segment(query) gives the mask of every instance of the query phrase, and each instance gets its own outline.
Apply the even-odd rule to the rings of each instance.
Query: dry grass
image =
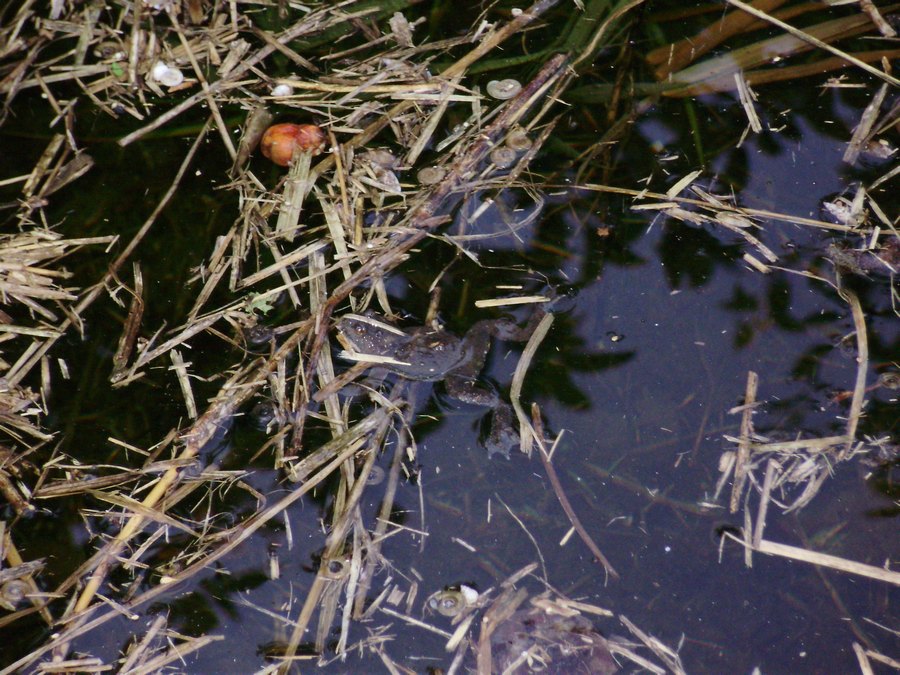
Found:
[[[359,312],[371,305],[392,314],[383,280],[443,224],[468,191],[528,186],[528,166],[555,127],[560,97],[574,81],[573,66],[586,61],[639,2],[621,3],[572,53],[546,55],[519,94],[507,101],[493,100],[468,81],[469,70],[510,40],[543,27],[542,16],[558,2],[542,0],[492,26],[476,20],[464,37],[420,43],[397,7],[349,0],[338,3],[312,3],[281,31],[265,32],[254,21],[252,4],[224,3],[211,12],[189,1],[181,13],[170,3],[119,3],[102,10],[53,1],[48,11],[29,0],[0,13],[2,123],[23,91],[40,89],[66,132],[54,136],[31,173],[5,182],[22,183],[21,200],[13,205],[18,233],[0,235],[0,297],[11,313],[0,312],[0,343],[16,342],[16,361],[1,363],[0,422],[8,447],[0,447],[0,489],[18,516],[26,516],[45,500],[82,494],[104,509],[84,515],[111,518],[118,527],[72,575],[52,589],[39,590],[41,562],[20,560],[10,531],[0,522],[1,582],[26,580],[31,604],[0,617],[5,627],[37,612],[56,636],[3,672],[34,667],[45,658],[63,659],[73,641],[173,590],[231,552],[327,480],[339,478],[319,569],[277,657],[290,664],[318,612],[315,645],[320,654],[334,625],[340,625],[338,657],[350,651],[348,625],[377,613],[441,632],[395,608],[414,603],[415,593],[386,588],[368,605],[377,571],[391,566],[380,551],[383,540],[397,533],[389,518],[405,461],[415,456],[407,382],[372,396],[373,409],[354,422],[336,394],[361,368],[336,377],[328,329],[339,306]],[[179,385],[188,421],[146,449],[110,438],[143,463],[135,466],[89,466],[57,453],[40,468],[28,466],[28,458],[54,439],[39,424],[52,385],[50,352],[61,336],[81,330],[84,312],[100,298],[110,298],[128,313],[112,364],[111,386],[125,390],[154,367],[168,367]],[[133,144],[197,108],[209,113],[170,185],[135,236],[110,260],[107,272],[88,288],[72,288],[62,260],[80,248],[114,244],[114,237],[64,239],[45,221],[44,208],[59,190],[89,172],[94,164],[70,130],[76,100],[115,118],[132,117],[142,125],[119,142]],[[181,325],[144,332],[144,273],[132,258],[190,172],[199,146],[212,139],[233,164],[227,189],[239,198],[240,212],[195,273],[196,296]],[[718,491],[733,477],[730,510],[747,509],[750,485],[761,494],[756,524],[746,529],[748,550],[785,555],[762,537],[768,503],[796,510],[811,500],[835,463],[864,450],[855,434],[866,391],[865,321],[855,295],[842,288],[856,323],[859,364],[845,436],[775,445],[755,435],[752,422],[757,379],[750,375],[736,453],[729,453]],[[293,482],[289,491],[272,503],[261,494],[256,512],[230,527],[175,517],[173,509],[190,496],[250,487],[212,462],[196,474],[197,459],[252,398],[264,390],[273,399],[281,423],[261,452]],[[779,257],[749,230],[780,221],[847,233],[878,249],[878,233],[895,238],[892,221],[833,223],[745,208],[694,186],[698,170],[665,194],[585,183],[582,188],[635,196],[635,207],[701,226],[721,226],[745,240],[749,267],[764,274],[774,269]],[[767,42],[730,54],[730,60],[688,64],[746,25],[746,15],[736,11],[715,31],[649,56],[660,78],[677,82],[679,95],[737,87],[753,133],[760,131],[751,87],[770,76],[758,70]],[[265,353],[231,366],[212,401],[198,400],[189,341],[203,333],[239,344],[261,325],[265,305],[284,295],[297,310],[297,321],[277,327]],[[321,118],[332,148],[324,157],[300,153],[276,186],[266,185],[248,163],[275,104],[304,118]],[[476,655],[482,673],[491,670],[491,633],[526,600],[512,589],[531,569],[487,592],[448,638],[457,668],[467,653]],[[516,374],[512,394],[525,448],[535,443],[566,516],[611,578],[619,576],[580,522],[556,478],[538,414],[528,415],[519,397],[529,362],[553,318],[548,317],[530,343]],[[161,616],[117,666],[122,672],[153,672],[220,638],[178,636]],[[110,572],[141,569],[150,545],[175,531],[190,539],[160,584],[145,589],[137,581],[122,602],[111,600]],[[611,642],[603,648],[653,672],[683,672],[678,655],[621,617],[638,643]],[[780,39],[781,50],[790,55],[878,23],[876,9]],[[379,519],[373,527],[363,521],[359,510],[371,472],[390,437],[394,448]],[[369,35],[367,46],[351,42],[323,60],[295,51],[298,40],[339,42],[356,31]],[[855,137],[847,162],[885,126],[881,93]],[[530,601],[535,610],[603,613],[547,591]],[[491,152],[523,132],[534,141],[510,166],[498,166]],[[430,166],[444,173],[436,184],[408,183],[427,147],[438,151]],[[451,104],[471,111],[466,124],[440,137]],[[394,669],[382,647],[390,637],[375,630],[362,645]],[[241,137],[235,144],[222,110],[246,111]],[[275,56],[291,61],[299,76],[271,77],[266,71]],[[837,55],[897,86],[892,75],[868,65],[875,57]],[[310,450],[304,442],[314,422],[327,427],[332,438]],[[54,668],[89,671],[110,665],[95,660],[58,661]],[[481,307],[542,301],[542,296],[477,299]],[[184,81],[167,86],[155,70],[162,62],[183,73]],[[393,155],[372,142],[387,132],[406,153]],[[884,213],[864,192],[855,212]],[[774,497],[798,484],[803,488],[790,504]],[[453,55],[452,63],[434,74],[430,63]],[[221,307],[213,303],[225,293],[236,299]],[[178,100],[161,113],[154,103]],[[696,198],[678,196],[690,186]],[[463,250],[466,237],[452,239]]]

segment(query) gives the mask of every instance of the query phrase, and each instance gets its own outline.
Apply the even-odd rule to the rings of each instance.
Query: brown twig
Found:
[[[844,287],[839,290],[841,295],[848,303],[851,309],[854,324],[857,347],[857,371],[853,395],[847,421],[847,439],[844,451],[840,455],[845,458],[851,453],[856,437],[856,432],[863,407],[865,396],[869,357],[868,343],[864,313],[858,296],[850,289]]]
[[[532,421],[535,431],[535,438],[542,463],[559,502],[571,524],[598,561],[604,568],[607,574],[615,579],[620,579],[619,575],[586,530],[572,507],[564,491],[550,459],[550,454],[547,450],[544,443],[543,423],[537,404],[532,404]],[[554,446],[559,439],[557,436]]]

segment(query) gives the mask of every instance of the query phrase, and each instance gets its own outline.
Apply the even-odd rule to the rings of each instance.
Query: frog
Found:
[[[337,338],[352,360],[371,361],[382,369],[412,381],[442,382],[450,398],[465,403],[492,408],[491,430],[485,444],[490,458],[499,453],[509,458],[510,450],[520,441],[512,423],[514,416],[511,407],[494,391],[480,384],[478,380],[494,338],[513,341],[526,341],[544,313],[536,312],[522,329],[510,319],[486,319],[478,321],[461,337],[438,327],[426,325],[402,329],[386,321],[385,317],[374,313],[345,315],[336,322]]]

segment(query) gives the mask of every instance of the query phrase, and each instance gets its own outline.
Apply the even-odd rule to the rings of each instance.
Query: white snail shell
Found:
[[[480,595],[478,591],[471,587],[461,583],[460,588],[460,592],[466,601],[466,603],[470,606],[474,604],[478,601]]]
[[[501,80],[491,80],[486,86],[486,91],[492,97],[501,100],[511,99],[521,91],[522,86],[516,79],[505,79]]]
[[[275,97],[285,97],[293,95],[293,89],[290,85],[284,84],[277,84],[271,91],[271,95]]]
[[[180,85],[184,80],[184,75],[179,69],[174,68],[163,62],[158,62],[153,68],[151,72],[153,79],[165,86],[170,87],[174,87]]]

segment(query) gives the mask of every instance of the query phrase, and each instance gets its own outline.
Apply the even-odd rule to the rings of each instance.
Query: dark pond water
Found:
[[[854,641],[898,658],[900,643],[878,624],[897,630],[897,592],[887,584],[757,553],[749,570],[737,544],[720,545],[718,532],[743,526],[742,516],[727,513],[729,488],[715,501],[720,458],[740,431],[740,416],[727,412],[742,402],[749,370],[760,374],[756,431],[773,440],[841,435],[850,401],[835,394],[853,389],[857,360],[843,339],[855,330],[849,307],[831,285],[787,270],[835,278],[825,252],[842,234],[766,218],[754,232],[787,269],[761,274],[741,259],[751,248],[729,229],[685,224],[651,211],[633,210],[633,198],[576,187],[572,154],[596,142],[603,130],[591,105],[572,106],[534,166],[556,186],[541,190],[540,216],[517,234],[470,246],[483,267],[461,258],[443,276],[441,316],[455,332],[492,313],[471,309],[473,299],[499,295],[498,286],[519,285],[528,293],[554,288],[566,297],[529,373],[523,397],[539,404],[549,434],[562,434],[553,461],[573,508],[622,578],[609,582],[588,549],[574,536],[539,461],[519,454],[489,460],[479,442],[485,411],[451,401],[438,385],[417,410],[415,480],[401,482],[393,518],[412,531],[391,536],[382,549],[389,566],[379,571],[373,587],[420,585],[411,614],[421,618],[424,597],[454,583],[487,590],[526,564],[540,562],[539,574],[565,595],[612,610],[679,651],[687,672],[854,673]],[[717,195],[734,195],[741,205],[812,219],[822,216],[822,203],[888,171],[886,163],[850,168],[840,160],[848,138],[875,85],[866,75],[850,74],[863,89],[820,89],[823,78],[758,89],[765,130],[738,143],[747,121],[735,94],[653,103],[614,149],[612,173],[589,167],[585,182],[664,192],[683,175],[703,167],[698,183]],[[207,571],[138,610],[138,618],[113,621],[72,645],[76,651],[111,661],[161,613],[181,634],[226,636],[180,664],[186,672],[252,672],[266,666],[265,649],[286,639],[285,610],[295,617],[313,577],[333,496],[325,489],[297,504]],[[132,386],[114,392],[106,379],[126,311],[104,297],[86,315],[85,340],[73,334],[52,353],[68,363],[71,379],[55,378],[46,426],[57,434],[52,448],[85,462],[132,462],[108,438],[147,448],[184,420],[183,400],[174,375],[162,364]],[[47,214],[67,236],[132,235],[154,207],[198,129],[182,126],[122,151],[112,141],[126,132],[85,114],[81,138],[97,161],[95,171],[54,198]],[[136,254],[147,280],[144,334],[182,322],[196,295],[188,280],[239,213],[215,140],[210,140],[178,195]],[[797,513],[770,509],[765,538],[876,565],[897,560],[896,457],[873,455],[838,465],[813,502]],[[95,549],[77,509],[104,506],[85,498],[56,500],[42,513],[13,530],[24,559],[47,557],[47,580],[61,581]],[[900,359],[900,332],[886,276],[851,279],[865,309],[870,350],[869,385]],[[387,629],[387,654],[417,672],[449,666],[443,638],[382,615],[351,627],[350,644]],[[219,439],[225,470],[252,469],[242,480],[274,501],[290,489],[265,457],[250,460],[265,436],[244,416]],[[456,253],[445,241],[433,240],[386,284],[395,304],[420,319],[428,303],[427,286]],[[46,140],[27,118],[45,115],[40,99],[21,97],[17,118],[0,131],[4,178],[29,171]],[[498,231],[533,213],[533,194],[509,190],[470,194],[446,232],[453,233],[488,197],[497,200],[466,231]],[[870,392],[858,439],[897,438],[897,391],[879,387]],[[0,665],[11,662],[48,638],[37,619],[0,629]],[[214,337],[200,336],[186,357],[212,375],[242,358]],[[495,345],[484,376],[506,392],[522,345]],[[66,263],[77,283],[91,283],[108,258],[85,250]],[[322,672],[379,672],[385,667],[372,653],[322,665]],[[250,490],[237,485],[219,497],[235,517],[257,508]],[[897,214],[896,179],[874,194],[889,218]],[[362,517],[372,523],[384,493],[376,485],[365,492]],[[176,533],[152,554],[159,565],[187,543]],[[607,637],[628,633],[612,617],[595,623]],[[198,404],[215,393],[219,382],[197,382]],[[280,558],[280,579],[268,578],[271,554]],[[259,175],[274,184],[279,171],[257,164]],[[200,499],[191,516],[202,520],[206,506]],[[115,531],[111,523],[92,522],[92,530]],[[15,189],[4,189],[0,202],[15,199]],[[442,616],[426,618],[452,632]]]

